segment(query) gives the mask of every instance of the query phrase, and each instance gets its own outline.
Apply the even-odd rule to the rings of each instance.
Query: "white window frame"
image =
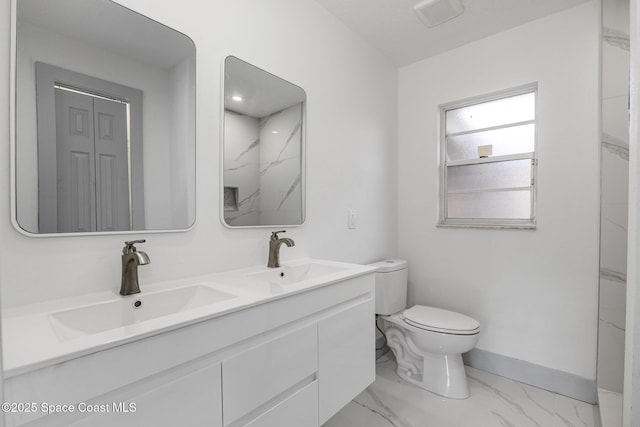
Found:
[[[437,225],[443,227],[509,228],[532,229],[536,228],[537,159],[537,129],[538,107],[538,87],[537,82],[498,92],[440,105],[440,174],[439,221]],[[519,95],[534,92],[535,102],[535,118],[531,121],[514,123],[487,128],[480,131],[500,129],[523,124],[534,124],[534,152],[452,161],[447,161],[446,120],[446,112],[452,110]],[[519,189],[529,189],[531,198],[530,207],[530,218],[522,219],[490,218],[448,218],[447,208],[448,204],[447,173],[449,167],[492,163],[526,159],[531,159],[531,187],[524,187]],[[520,188],[510,188],[510,190],[517,190]]]

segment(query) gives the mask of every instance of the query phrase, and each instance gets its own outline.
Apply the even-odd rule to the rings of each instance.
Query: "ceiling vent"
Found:
[[[464,6],[460,0],[426,0],[414,6],[414,10],[420,19],[427,27],[431,28],[441,24],[454,18],[464,12]]]

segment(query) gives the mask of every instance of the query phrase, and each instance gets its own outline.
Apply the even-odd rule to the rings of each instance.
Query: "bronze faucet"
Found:
[[[278,233],[283,233],[287,231],[282,230],[280,231],[272,232],[271,237],[269,243],[269,257],[267,267],[272,268],[276,268],[280,267],[279,260],[279,252],[281,244],[286,244],[287,247],[295,246],[295,242],[289,238],[278,238]]]
[[[138,251],[134,245],[137,243],[144,243],[146,240],[136,240],[134,241],[125,242],[125,247],[123,248],[122,261],[122,277],[120,293],[122,295],[129,295],[137,293],[140,293],[137,267],[140,265],[145,265],[150,263],[150,260],[146,252]]]

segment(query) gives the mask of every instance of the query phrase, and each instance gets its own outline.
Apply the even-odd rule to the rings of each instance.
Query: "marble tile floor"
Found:
[[[376,381],[322,426],[325,427],[531,427],[601,427],[598,407],[466,366],[471,395],[469,399],[462,400],[446,399],[402,381],[395,372],[396,364],[392,358],[384,356],[378,361]]]

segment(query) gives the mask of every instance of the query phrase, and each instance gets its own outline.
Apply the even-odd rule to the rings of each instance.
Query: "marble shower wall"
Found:
[[[302,102],[260,120],[260,218],[261,224],[301,224],[303,219],[301,182],[302,164],[300,160],[301,150],[302,115]]]
[[[301,161],[302,104],[301,103],[259,119],[225,110],[225,148],[224,153],[225,219],[228,225],[239,226],[281,224],[300,224],[302,220]],[[231,197],[236,190],[237,197]]]
[[[224,124],[225,123],[224,133],[225,147],[224,151],[225,217],[227,224],[235,226],[256,225],[260,220],[260,150],[259,146],[260,136],[260,126],[259,119],[225,110]],[[233,198],[229,193],[237,190],[237,197]]]
[[[628,191],[629,147],[628,95],[629,91],[629,0],[603,0],[602,27],[602,106],[601,143],[601,232],[600,255],[600,294],[597,380],[598,387],[621,393],[623,386],[624,346],[625,324]]]

